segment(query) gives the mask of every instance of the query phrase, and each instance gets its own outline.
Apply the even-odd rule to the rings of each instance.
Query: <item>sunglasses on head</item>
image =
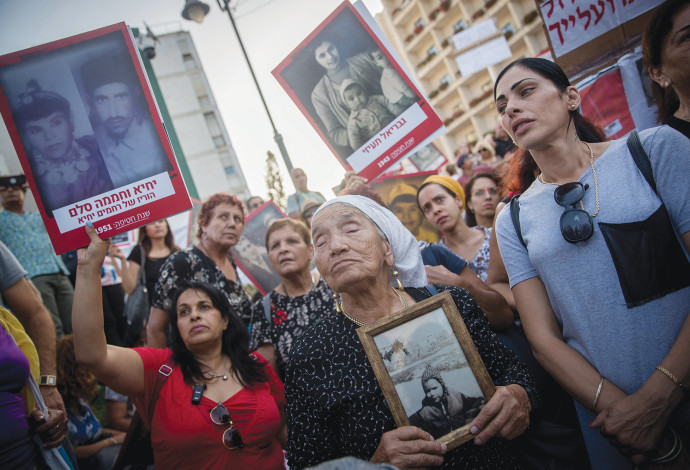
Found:
[[[554,192],[554,198],[557,204],[567,209],[561,214],[560,223],[560,227],[563,238],[568,242],[573,244],[578,242],[585,241],[591,237],[594,231],[592,218],[590,214],[585,211],[582,203],[587,187],[578,182],[571,182],[558,186]],[[580,208],[575,208],[576,203],[580,203]]]
[[[482,197],[486,193],[487,193],[492,196],[498,194],[498,188],[494,187],[490,187],[492,188],[482,189],[478,189],[473,192],[473,195],[478,197]]]
[[[234,426],[227,408],[220,402],[210,411],[211,420],[216,424],[229,426],[228,427],[223,434],[222,441],[224,446],[229,449],[243,448],[244,446],[243,441],[239,432]]]

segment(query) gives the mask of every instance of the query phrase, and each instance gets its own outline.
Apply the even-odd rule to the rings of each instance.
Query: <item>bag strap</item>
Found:
[[[161,365],[156,376],[156,381],[154,387],[152,398],[152,402],[148,410],[147,423],[146,423],[149,430],[151,429],[151,425],[153,418],[154,411],[162,389],[170,374],[172,373],[174,362],[171,355],[166,362],[165,364]]]
[[[519,217],[520,209],[518,199],[519,201],[519,195],[514,195],[510,202],[510,213],[511,217],[515,230],[522,245],[527,248],[526,243],[522,237],[521,228]]]
[[[439,293],[437,289],[431,284],[428,284],[426,287],[427,291],[433,296],[433,295],[437,295]]]
[[[641,143],[637,131],[633,130],[630,134],[627,140],[627,146],[638,168],[654,192],[658,195],[655,182],[653,176],[653,171],[649,157]]]
[[[146,255],[145,251],[141,245],[140,243],[139,245],[141,261],[138,279],[138,282],[142,285],[146,286],[145,267]]]
[[[266,319],[270,326],[271,310],[271,306],[270,293],[269,291],[262,299],[262,304]]]

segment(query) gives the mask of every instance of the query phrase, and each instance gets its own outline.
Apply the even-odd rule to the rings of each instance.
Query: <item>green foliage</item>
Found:
[[[275,155],[271,152],[267,150],[265,182],[267,187],[269,198],[275,202],[284,211],[286,207],[286,196],[282,179]]]

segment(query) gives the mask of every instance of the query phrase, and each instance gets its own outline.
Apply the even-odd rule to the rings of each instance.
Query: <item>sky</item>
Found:
[[[277,155],[287,194],[294,190],[273,137],[273,132],[228,17],[213,0],[204,0],[212,9],[201,24],[182,19],[180,14],[185,2],[181,0],[119,0],[115,1],[93,0],[0,0],[0,55],[5,54],[123,21],[132,27],[143,27],[145,22],[157,31],[164,25],[172,31],[182,29],[190,32],[251,192],[267,198],[267,191],[264,180],[266,152],[270,151]],[[309,189],[321,192],[329,198],[333,195],[331,188],[339,183],[345,173],[343,168],[270,72],[324,19],[340,4],[343,0],[233,0],[235,20],[246,49],[277,129],[282,135],[294,167],[304,167],[309,179]],[[373,16],[382,9],[380,0],[364,0]]]

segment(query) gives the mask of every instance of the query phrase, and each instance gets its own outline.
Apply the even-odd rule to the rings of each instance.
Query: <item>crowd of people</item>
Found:
[[[558,65],[545,59],[523,58],[506,65],[494,82],[494,99],[499,118],[495,131],[457,150],[457,160],[415,186],[404,182],[387,195],[378,194],[367,181],[349,171],[342,191],[331,200],[308,188],[304,170],[292,171],[296,191],[288,200],[286,217],[268,223],[264,242],[268,260],[281,282],[264,296],[250,299],[231,251],[242,237],[247,216],[265,205],[256,195],[244,203],[234,195],[219,193],[207,198],[199,212],[195,245],[180,249],[166,219],[138,228],[138,242],[128,255],[85,223],[90,244],[71,258],[56,256],[39,216],[23,209],[27,184],[21,177],[4,178],[0,190],[0,353],[0,468],[44,468],[44,459],[63,458],[84,469],[111,469],[128,449],[135,424],[147,428],[157,468],[368,468],[577,469],[690,468],[690,206],[690,116],[690,76],[687,69],[690,4],[685,0],[669,0],[655,13],[643,36],[643,50],[664,125],[611,141],[581,113],[582,97]],[[459,312],[496,392],[480,397],[475,389],[457,389],[447,364],[438,362],[404,369],[419,401],[408,415],[409,426],[399,426],[357,331],[444,291]],[[337,48],[324,38],[314,52],[326,73],[311,97],[332,115],[331,138],[344,140],[357,115],[381,118],[359,77],[363,68],[385,67],[377,52],[341,61]],[[36,103],[47,102],[58,126],[70,130],[69,113],[58,95],[34,89]],[[123,315],[125,299],[140,287],[146,292],[147,314],[131,319]],[[466,429],[471,440],[449,447],[444,435]],[[93,399],[104,386],[107,414],[98,418]],[[350,109],[337,119],[333,107],[336,94]],[[392,103],[393,83],[377,82],[373,82]],[[25,126],[45,119],[27,106]],[[86,147],[72,136],[67,139],[72,150]],[[396,352],[409,356],[402,342]]]

